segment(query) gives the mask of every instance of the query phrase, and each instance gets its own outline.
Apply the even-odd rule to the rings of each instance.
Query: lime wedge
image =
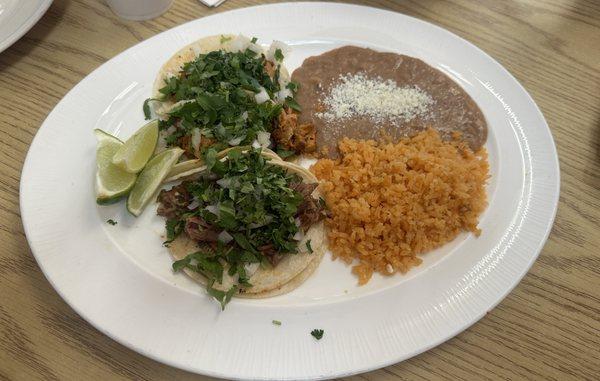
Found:
[[[130,191],[134,184],[137,176],[134,174],[123,171],[111,162],[112,158],[117,150],[123,146],[123,142],[117,138],[103,131],[97,129],[93,131],[98,141],[96,156],[97,165],[96,184],[96,200],[98,204],[109,204],[115,202]]]
[[[139,216],[151,198],[152,198],[162,182],[184,151],[179,148],[173,148],[162,152],[153,157],[144,168],[131,191],[127,200],[127,208],[129,212],[135,216]]]
[[[154,152],[156,146],[158,141],[158,120],[154,120],[143,126],[130,137],[117,151],[112,159],[112,163],[116,165],[123,170],[132,173],[137,173],[142,170]]]

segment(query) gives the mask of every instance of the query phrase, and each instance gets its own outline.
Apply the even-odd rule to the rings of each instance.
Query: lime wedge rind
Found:
[[[98,204],[104,205],[111,204],[118,201],[122,197],[128,194],[134,185],[137,175],[123,171],[112,163],[112,158],[114,154],[123,144],[121,140],[97,128],[94,133],[98,141],[96,156],[97,165],[96,182],[96,200]]]
[[[152,198],[177,161],[184,151],[179,148],[173,148],[164,151],[151,158],[139,175],[137,180],[127,199],[127,208],[130,213],[135,216],[139,216]]]

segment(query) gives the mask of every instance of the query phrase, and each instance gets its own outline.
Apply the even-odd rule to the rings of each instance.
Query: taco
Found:
[[[243,36],[219,35],[206,37],[186,46],[173,55],[160,69],[153,87],[153,98],[146,101],[146,106],[150,104],[160,121],[161,138],[160,147],[178,146],[184,149],[188,159],[202,158],[209,147],[218,151],[232,147],[247,145],[272,149],[282,156],[310,152],[315,149],[316,131],[312,125],[299,125],[298,118],[299,107],[294,98],[297,89],[284,65],[284,58],[289,49],[285,44],[276,41],[266,50],[255,40]]]
[[[209,293],[224,305],[233,297],[263,298],[278,295],[293,290],[309,277],[321,261],[325,249],[323,220],[326,208],[319,195],[317,179],[307,170],[297,165],[279,160],[274,160],[259,149],[252,149],[245,151],[238,149],[230,150],[223,159],[207,157],[206,170],[168,190],[161,191],[158,197],[158,214],[166,218],[167,244],[175,261],[173,265],[174,271],[183,270],[195,280],[206,286]]]

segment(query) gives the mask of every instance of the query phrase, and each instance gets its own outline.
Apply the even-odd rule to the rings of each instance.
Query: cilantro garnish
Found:
[[[108,219],[106,222],[109,224],[115,226],[113,225],[117,225],[118,222],[112,219]]]
[[[319,340],[323,337],[324,331],[323,329],[314,329],[311,331],[311,335],[316,339]]]
[[[313,252],[313,250],[311,246],[311,241],[310,239],[306,241],[306,246],[309,253],[312,254]]]
[[[220,43],[222,44],[231,40],[232,40],[232,37],[229,36],[229,37],[222,35],[220,37]]]
[[[282,324],[281,321],[276,320],[272,320],[272,324],[279,326],[283,325]]]
[[[152,116],[152,115],[149,102],[150,103],[152,101],[161,101],[158,99],[153,98],[149,98],[145,100],[143,104],[143,112],[146,120],[150,120]]]
[[[290,81],[286,86],[286,88],[290,90],[294,94],[296,94],[300,86],[297,82]]]
[[[276,152],[279,157],[283,159],[285,159],[295,155],[296,154],[295,151],[281,149],[277,149]]]
[[[260,149],[253,149],[242,155],[239,150],[229,151],[225,161],[217,160],[216,152],[208,150],[206,156],[206,163],[212,176],[204,176],[197,180],[184,182],[187,192],[200,203],[197,207],[174,219],[167,220],[167,237],[170,241],[183,230],[186,218],[194,217],[203,221],[216,231],[225,231],[232,239],[226,244],[219,243],[216,247],[202,248],[173,263],[173,271],[179,271],[186,268],[204,275],[209,281],[208,292],[224,306],[236,291],[251,286],[245,266],[269,261],[263,249],[268,246],[271,253],[290,255],[298,252],[298,241],[294,239],[300,228],[294,221],[304,197],[291,186],[303,180],[298,176],[287,172],[283,167],[271,165],[268,159],[261,155]],[[222,281],[224,272],[231,276],[237,275],[239,280],[235,290],[224,291],[215,289],[214,284]]]
[[[301,107],[294,98],[288,96],[285,100],[285,105],[296,111],[300,112],[301,111]]]
[[[170,243],[183,231],[184,225],[184,221],[177,219],[170,219],[166,221],[166,224],[167,240],[162,243],[166,246]]]
[[[213,288],[211,284],[207,290],[210,295],[218,301],[219,301],[221,306],[222,310],[224,310],[226,305],[227,305],[233,296],[233,295],[237,290],[237,286],[233,286],[227,291],[223,291]]]
[[[275,50],[274,56],[275,60],[280,62],[283,61],[284,57],[283,53],[282,52],[279,48]]]
[[[198,55],[195,60],[184,64],[179,75],[165,79],[164,86],[159,90],[166,100],[173,102],[188,101],[169,112],[168,119],[160,122],[159,127],[164,131],[170,131],[165,138],[168,146],[188,144],[193,131],[200,130],[201,140],[207,142],[218,151],[231,146],[251,144],[257,137],[259,132],[264,131],[270,132],[273,127],[273,122],[282,110],[282,105],[272,101],[257,103],[255,95],[265,90],[271,100],[275,99],[275,95],[280,89],[279,79],[280,65],[276,66],[271,76],[267,70],[268,65],[264,55],[260,55],[249,49],[242,52],[227,52],[220,50]],[[149,110],[149,105],[145,102],[144,111]]]

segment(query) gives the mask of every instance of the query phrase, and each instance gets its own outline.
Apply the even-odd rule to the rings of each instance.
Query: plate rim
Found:
[[[490,305],[489,310],[497,306],[522,280],[540,254],[549,236],[556,216],[560,191],[560,165],[555,142],[548,124],[539,107],[520,82],[503,66],[487,53],[469,41],[446,29],[421,19],[385,9],[361,5],[330,3],[332,2],[301,2],[293,3],[265,4],[240,8],[201,18],[220,17],[224,14],[239,12],[245,12],[249,9],[289,6],[293,5],[299,7],[317,7],[321,5],[343,8],[363,8],[385,13],[392,17],[400,16],[412,19],[449,34],[473,48],[480,54],[484,56],[498,69],[508,76],[527,97],[535,109],[537,115],[543,123],[543,132],[547,134],[551,143],[549,148],[553,161],[551,167],[556,173],[555,181],[551,184],[555,190],[552,200],[551,218],[545,223],[543,237],[537,246],[532,250],[533,254],[527,264],[521,270],[520,276],[511,281],[512,285],[503,291],[502,296]],[[111,334],[98,324],[91,321],[83,312],[64,297],[62,291],[55,285],[38,260],[38,265],[49,282],[65,302],[87,322],[103,333],[126,347],[164,364],[196,373],[223,378],[231,378],[230,374],[213,373],[208,371],[199,372],[196,368],[188,367],[183,367],[179,364],[146,351],[123,339]],[[445,335],[440,335],[438,339],[420,350],[382,361],[367,367],[353,369],[345,373],[323,374],[317,379],[324,379],[332,376],[341,377],[365,372],[395,364],[417,355],[441,344],[470,327],[486,315],[486,311],[482,311],[475,319]],[[68,97],[84,80],[109,62],[120,59],[137,46],[164,33],[168,33],[178,29],[184,29],[200,19],[195,19],[157,34],[130,47],[99,66],[87,75],[68,92],[59,102]],[[31,171],[30,152],[29,148],[22,170],[19,195],[20,205],[23,205],[23,173]],[[24,214],[22,212],[22,222],[30,248],[37,262],[38,258],[32,247]],[[55,109],[56,105],[39,128],[38,132]],[[38,135],[37,131],[30,148],[34,145]]]

